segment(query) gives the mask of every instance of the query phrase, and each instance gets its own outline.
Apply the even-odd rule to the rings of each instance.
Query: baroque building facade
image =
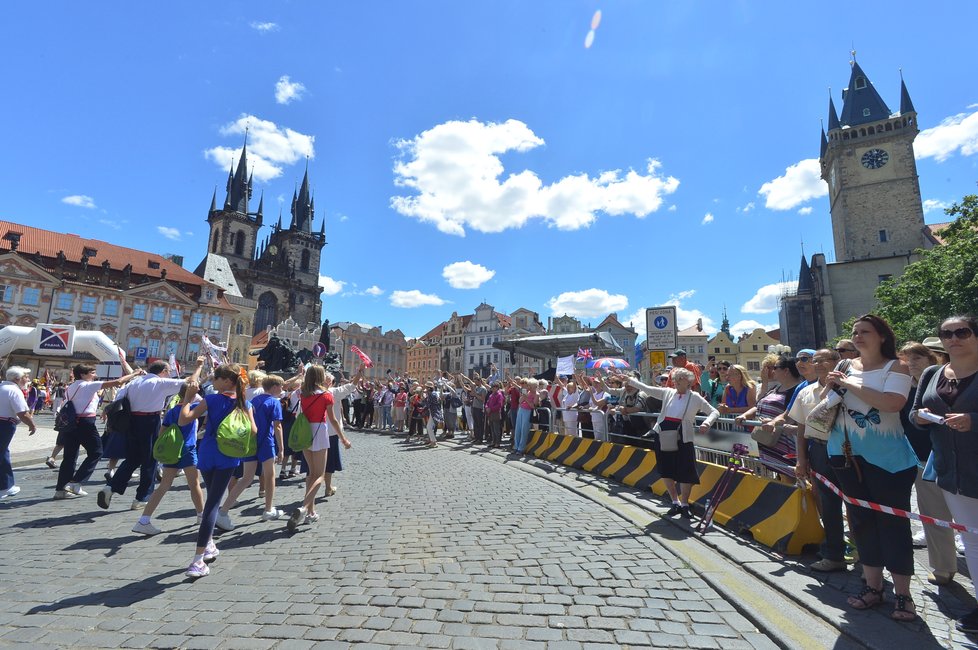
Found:
[[[146,360],[167,359],[171,354],[186,367],[202,350],[201,342],[204,335],[216,342],[228,340],[231,324],[237,319],[250,320],[249,305],[227,294],[224,288],[187,271],[175,262],[160,255],[69,234],[58,233],[20,224],[0,221],[0,327],[15,325],[32,327],[39,323],[72,325],[79,330],[100,330],[126,350],[129,359],[134,359],[138,350],[146,350]],[[8,362],[29,366],[36,375],[47,369],[62,380],[78,358],[39,356],[29,351],[15,351]]]
[[[289,226],[284,228],[280,212],[277,222],[271,225],[271,232],[262,237],[261,229],[265,226],[263,196],[259,201],[257,211],[251,213],[249,205],[252,195],[252,179],[247,170],[247,144],[245,142],[236,168],[229,169],[226,198],[222,207],[218,209],[216,189],[207,216],[209,226],[208,255],[217,255],[226,259],[244,298],[257,301],[251,336],[290,318],[302,327],[320,325],[322,306],[319,273],[322,250],[325,245],[325,216],[317,229],[314,225],[315,205],[309,182],[308,164],[300,188],[293,194]],[[206,257],[198,268],[198,274],[208,261]]]

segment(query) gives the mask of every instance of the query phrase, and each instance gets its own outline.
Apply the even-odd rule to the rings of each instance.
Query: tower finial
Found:
[[[856,51],[854,45],[854,41],[853,41],[850,52],[851,58],[850,65],[854,65],[856,61]]]

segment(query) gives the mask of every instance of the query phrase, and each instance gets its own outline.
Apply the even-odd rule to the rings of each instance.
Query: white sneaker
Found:
[[[958,554],[964,555],[965,551],[965,545],[960,534],[955,534],[955,544],[956,550]]]
[[[210,572],[209,568],[202,559],[198,561],[194,561],[188,568],[185,573],[186,576],[192,578],[199,578],[207,576]]]
[[[294,533],[305,520],[306,516],[306,512],[304,507],[300,507],[293,512],[287,523],[287,527],[288,531]]]
[[[210,562],[216,559],[220,554],[220,552],[212,540],[205,548],[204,552],[203,557],[204,562]]]
[[[156,527],[151,523],[143,524],[138,522],[131,528],[132,532],[138,533],[150,536],[160,534],[162,531]]]
[[[277,520],[282,517],[285,513],[279,509],[273,508],[272,510],[268,511],[262,513],[261,518],[264,522],[265,521]]]
[[[219,512],[218,516],[215,523],[216,527],[223,531],[231,531],[234,529],[234,525],[230,518],[229,513],[223,513]]]
[[[113,494],[111,487],[108,484],[100,489],[96,496],[98,506],[103,509],[108,509],[110,505]],[[58,499],[57,492],[55,498]]]
[[[147,501],[141,501],[134,499],[131,505],[130,510],[134,511],[141,510],[147,505]]]
[[[922,548],[926,547],[926,540],[924,530],[921,529],[914,534],[912,538],[912,544],[914,548]]]
[[[78,496],[72,492],[65,490],[56,490],[54,494],[54,500],[66,500],[71,499],[78,498]]]
[[[88,496],[88,492],[84,491],[79,483],[69,483],[65,489],[70,492],[78,496]]]
[[[19,493],[21,489],[19,486],[15,485],[1,492],[0,493],[0,498],[5,498],[13,496]]]

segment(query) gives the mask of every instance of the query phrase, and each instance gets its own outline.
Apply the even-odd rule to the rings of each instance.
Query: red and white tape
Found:
[[[971,527],[900,509],[878,504],[864,500],[847,496],[834,484],[821,474],[812,470],[811,474],[834,493],[847,503],[900,517],[912,519],[923,523],[951,529],[958,531],[978,534],[978,528]]]

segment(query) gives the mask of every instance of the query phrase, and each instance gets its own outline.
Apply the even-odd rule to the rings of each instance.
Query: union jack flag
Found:
[[[577,361],[585,361],[594,358],[591,348],[579,348],[577,354]]]

